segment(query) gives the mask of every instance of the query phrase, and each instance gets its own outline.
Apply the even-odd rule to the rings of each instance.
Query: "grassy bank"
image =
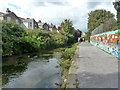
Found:
[[[62,59],[58,61],[58,66],[55,67],[59,67],[62,68],[63,71],[62,72],[63,77],[62,80],[62,84],[61,88],[65,88],[66,86],[66,82],[65,81],[67,80],[68,76],[68,72],[70,68],[72,61],[73,61],[76,49],[76,48],[78,45],[78,43],[73,44],[71,47],[65,49],[62,53],[61,58]]]

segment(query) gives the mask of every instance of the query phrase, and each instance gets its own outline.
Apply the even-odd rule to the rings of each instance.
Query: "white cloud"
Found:
[[[60,24],[64,19],[69,18],[73,21],[74,27],[77,29],[81,29],[79,30],[86,31],[87,29],[87,21],[88,15],[87,15],[91,10],[100,9],[105,9],[110,11],[115,14],[116,14],[116,10],[115,10],[113,5],[112,4],[112,3],[114,0],[82,0],[63,0],[65,1],[57,0],[28,0],[20,0],[0,0],[0,11],[5,12],[6,10],[6,8],[10,8],[11,11],[15,12],[18,16],[28,18],[26,17],[35,18],[36,21],[40,20],[39,19],[45,22],[52,23],[56,25],[60,25]],[[10,3],[19,7],[21,8],[19,9],[18,9],[14,7],[9,5],[8,3]],[[90,2],[92,3],[87,3]]]

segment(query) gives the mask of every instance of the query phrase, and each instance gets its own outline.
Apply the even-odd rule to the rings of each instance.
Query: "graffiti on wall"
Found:
[[[96,46],[97,46],[103,50],[119,58],[120,58],[120,30],[115,30],[117,31],[113,31],[99,34],[95,35],[90,37],[90,43]]]

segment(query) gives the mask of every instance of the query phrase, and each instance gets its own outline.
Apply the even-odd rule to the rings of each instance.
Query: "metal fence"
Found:
[[[112,31],[112,29],[116,24],[116,20],[113,16],[113,18],[111,18],[107,21],[99,26],[91,32],[91,35],[94,35],[99,34],[105,32]]]

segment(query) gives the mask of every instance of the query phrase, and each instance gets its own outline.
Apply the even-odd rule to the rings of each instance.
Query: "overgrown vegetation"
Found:
[[[113,2],[114,7],[117,11],[117,23],[115,27],[114,26],[113,30],[120,29],[120,1],[116,2]]]
[[[91,31],[87,31],[89,32],[86,32],[86,41],[87,39],[89,43],[90,41]]]
[[[107,11],[102,9],[100,10],[91,11],[88,15],[89,16],[88,21],[88,30],[92,31],[96,28],[103,23],[106,23],[104,22],[109,21],[107,20],[115,16],[114,15],[114,14],[109,11]]]
[[[24,30],[21,25],[9,22],[3,21],[2,22],[2,56],[7,56],[16,54],[20,54],[24,53],[37,51],[40,50],[51,49],[55,48],[60,47],[74,43],[75,43],[75,30],[73,26],[72,21],[66,19],[62,24],[61,24],[63,28],[62,29],[59,34],[58,32],[57,34],[57,31],[52,32],[48,31],[38,30],[40,29],[32,30]]]
[[[86,38],[88,41],[89,43],[90,41],[90,39],[91,33],[94,29],[99,28],[96,30],[98,31],[94,31],[92,34],[94,35],[102,32],[110,31],[118,29],[118,24],[117,26],[116,21],[115,22],[113,16],[114,18],[114,14],[109,11],[103,10],[105,9],[99,9],[101,10],[96,10],[92,11],[88,14],[89,18],[88,16],[88,32],[86,32]],[[107,22],[109,18],[110,21],[111,19],[111,22]],[[98,28],[98,27],[99,26],[101,25],[102,24],[104,25],[102,26]],[[116,24],[116,26],[114,25]]]
[[[71,61],[73,60],[76,48],[76,46],[79,44],[77,43],[73,44],[70,48],[66,48],[64,52],[63,50],[61,57],[61,60],[59,61],[58,62],[59,65],[56,67],[61,67],[65,69],[69,70],[70,64],[71,66]]]
[[[120,26],[120,1],[116,1],[118,2],[113,2],[114,7],[117,11],[117,22]]]
[[[70,48],[66,48],[62,53],[61,58],[62,59],[58,61],[58,66],[55,67],[59,67],[63,69],[63,73],[62,73],[64,77],[63,76],[64,79],[68,77],[68,71],[74,58],[75,53],[77,45],[79,44],[77,43],[73,44]],[[65,85],[61,86],[64,87],[64,86]]]

